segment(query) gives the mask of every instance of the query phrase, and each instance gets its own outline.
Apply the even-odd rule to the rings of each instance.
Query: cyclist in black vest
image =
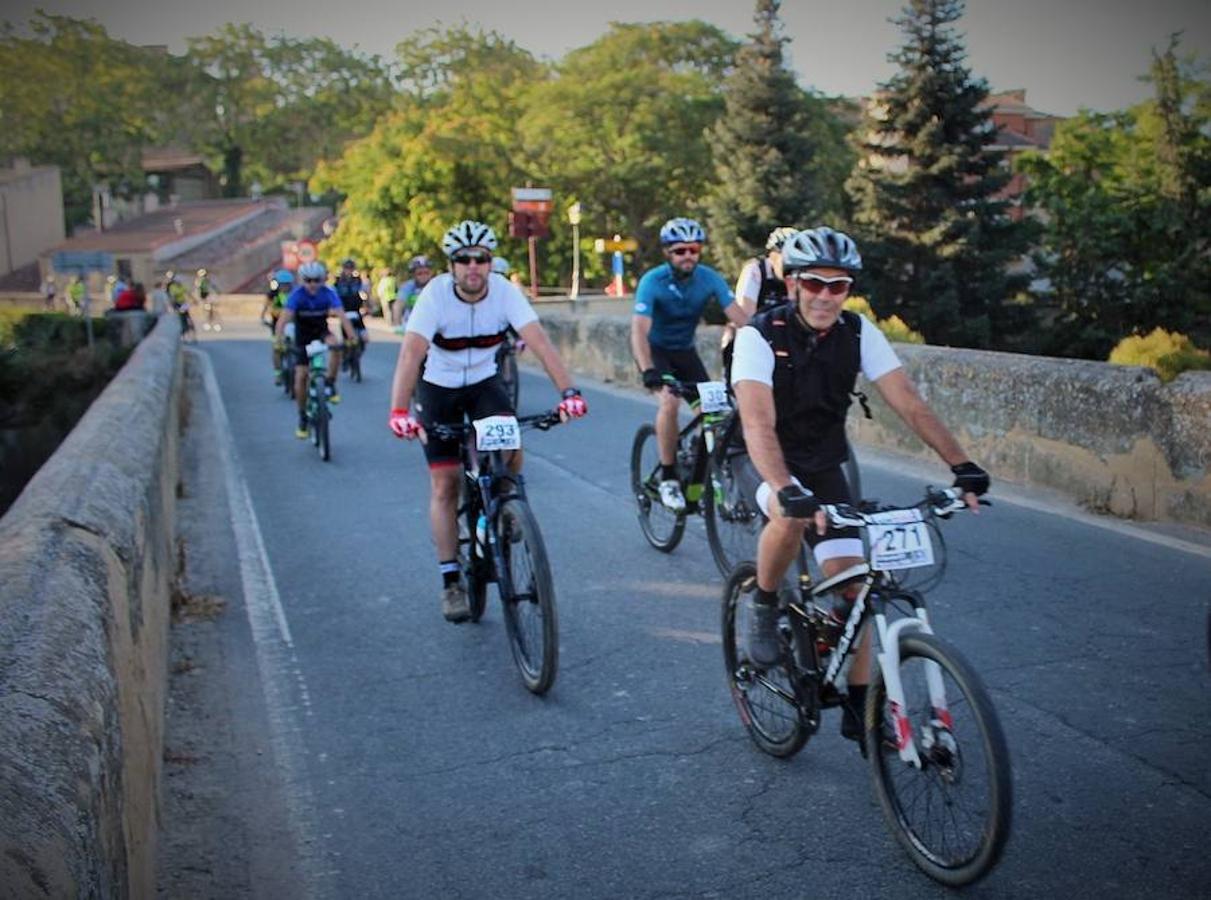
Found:
[[[347,258],[342,263],[341,271],[334,280],[333,287],[341,301],[343,309],[352,325],[358,341],[364,346],[368,339],[368,332],[362,315],[366,309],[362,278],[356,267],[356,262],[351,258]]]
[[[766,256],[750,259],[742,269],[735,288],[736,303],[750,316],[786,302],[787,297],[786,285],[783,278],[781,249],[786,239],[795,234],[799,229],[787,226],[779,226],[769,233],[766,243]],[[731,364],[736,327],[729,322],[724,328],[721,338],[721,347],[725,378],[730,379]]]
[[[969,459],[961,445],[920,396],[883,334],[863,316],[841,309],[862,261],[850,237],[822,226],[797,233],[783,243],[782,264],[788,290],[788,302],[758,315],[736,335],[732,377],[749,455],[763,480],[756,500],[769,519],[760,536],[757,557],[757,586],[750,615],[749,656],[758,665],[774,665],[780,657],[776,592],[803,539],[807,538],[826,578],[863,561],[863,550],[857,529],[827,530],[820,503],[853,503],[841,468],[848,455],[844,423],[859,371],[874,384],[887,404],[949,465],[972,510],[991,482],[987,473]],[[870,637],[863,636],[848,682],[849,695],[842,722],[842,735],[861,740],[861,715],[869,673]],[[793,505],[797,515],[815,518],[791,518],[786,509]]]

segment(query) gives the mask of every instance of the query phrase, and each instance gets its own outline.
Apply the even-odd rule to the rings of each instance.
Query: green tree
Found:
[[[641,243],[635,262],[637,270],[659,259],[658,228],[671,216],[701,214],[700,201],[712,177],[712,152],[705,132],[724,109],[719,87],[734,59],[737,43],[715,27],[699,21],[611,25],[609,32],[588,46],[570,52],[556,65],[553,78],[532,85],[526,96],[518,148],[535,183],[549,184],[562,201],[581,199],[584,207],[583,234],[633,236]],[[555,232],[548,251],[565,277],[570,269],[570,245],[565,227]]]
[[[34,163],[57,165],[61,171],[68,228],[86,222],[91,215],[93,187],[102,184],[133,190],[142,185],[141,148],[162,139],[171,127],[166,112],[172,106],[167,88],[179,74],[173,60],[165,54],[114,39],[95,22],[37,12],[24,29],[6,21],[0,31],[0,158],[27,157]]]
[[[187,58],[195,73],[186,93],[190,111],[184,125],[191,143],[213,154],[221,167],[224,192],[229,196],[243,196],[252,177],[269,189],[282,187],[289,181],[308,177],[318,160],[338,155],[346,143],[368,133],[379,115],[390,108],[392,93],[390,70],[377,58],[345,50],[326,38],[300,40],[281,35],[269,38],[249,24],[227,24],[212,35],[188,39]]]
[[[1085,112],[1058,127],[1048,154],[1025,155],[1018,165],[1032,183],[1028,199],[1040,209],[1045,225],[1037,264],[1049,283],[1048,298],[1058,312],[1049,332],[1048,352],[1103,359],[1120,338],[1162,327],[1188,333],[1205,344],[1211,340],[1211,84],[1196,59],[1178,57],[1176,36],[1164,53],[1155,53],[1148,78],[1154,86],[1155,97],[1124,112],[1108,115]]]
[[[754,18],[758,29],[738,53],[735,67],[725,83],[726,113],[718,118],[710,132],[716,180],[705,205],[715,254],[726,270],[738,271],[747,259],[764,251],[765,240],[773,226],[800,224],[805,227],[841,220],[842,208],[841,185],[855,158],[846,140],[845,127],[822,98],[801,90],[784,64],[783,47],[789,40],[782,35],[778,13],[782,0],[758,0]]]
[[[977,347],[1012,347],[1028,325],[1027,307],[1013,301],[1025,287],[1026,275],[1008,273],[1011,265],[1025,253],[1028,231],[1008,218],[1007,202],[998,196],[1012,176],[1001,155],[990,148],[996,137],[989,112],[980,106],[988,92],[985,81],[974,79],[965,64],[965,48],[952,27],[964,11],[961,0],[911,0],[898,20],[907,42],[889,57],[900,69],[871,102],[857,135],[859,161],[846,185],[854,204],[855,230],[862,243],[872,304],[882,315],[898,314],[931,342]]]
[[[545,76],[545,69],[532,56],[499,34],[460,26],[449,29],[426,29],[399,44],[402,91],[395,110],[382,118],[368,136],[351,144],[339,159],[318,165],[312,189],[342,194],[341,223],[326,248],[334,257],[348,254],[375,266],[397,266],[414,253],[437,253],[441,236],[450,225],[467,217],[489,222],[502,239],[501,254],[519,261],[521,244],[506,237],[506,219],[510,187],[525,183],[526,175],[518,163],[516,123],[522,112],[521,98],[532,82]]]

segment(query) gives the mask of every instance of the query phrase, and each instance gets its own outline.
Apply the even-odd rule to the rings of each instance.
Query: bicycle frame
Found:
[[[519,473],[507,473],[503,452],[498,450],[487,453],[487,466],[481,465],[481,455],[475,444],[475,434],[472,429],[465,434],[461,448],[461,454],[465,478],[469,487],[474,493],[468,496],[468,503],[481,511],[488,523],[485,533],[487,543],[486,554],[498,576],[496,581],[504,599],[512,599],[512,585],[510,579],[500,579],[499,575],[504,569],[503,553],[498,538],[498,520],[501,508],[507,501],[515,499],[525,500],[524,477]],[[506,481],[512,482],[513,488],[499,493],[496,487]],[[479,537],[473,532],[469,536],[473,551]],[[460,515],[466,508],[458,510]]]
[[[910,630],[933,635],[923,601],[920,596],[910,592],[895,590],[896,595],[913,600],[914,616],[900,619],[889,625],[886,614],[875,606],[895,587],[886,582],[887,574],[864,561],[813,586],[807,571],[805,557],[800,553],[800,598],[804,605],[816,606],[815,601],[844,583],[862,577],[863,582],[824,673],[819,672],[816,656],[814,627],[811,615],[803,608],[791,604],[792,626],[799,630],[801,648],[808,647],[811,658],[806,666],[796,660],[806,676],[821,687],[834,686],[847,664],[867,620],[873,620],[878,641],[876,653],[895,726],[898,754],[905,763],[921,769],[922,762],[913,738],[912,725],[905,713],[906,699],[900,672],[899,638]],[[940,669],[935,662],[925,660],[924,665],[934,717],[948,727],[952,724]]]

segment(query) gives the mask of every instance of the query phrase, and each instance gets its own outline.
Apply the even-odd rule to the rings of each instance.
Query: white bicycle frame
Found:
[[[913,737],[912,725],[905,712],[906,700],[903,683],[900,677],[900,636],[911,630],[933,635],[925,609],[917,606],[914,617],[899,619],[889,626],[885,614],[878,612],[874,616],[879,645],[876,655],[880,668],[896,733],[897,747],[900,758],[910,765],[921,769],[922,762]],[[840,584],[865,575],[866,580],[854,603],[835,652],[824,676],[824,683],[834,683],[856,637],[877,572],[864,562],[852,567],[812,587],[813,598],[820,597]],[[952,723],[940,667],[931,660],[925,660],[925,672],[934,719],[948,729]],[[860,519],[840,515],[833,507],[825,507],[833,524],[865,527],[872,524],[864,514]],[[961,508],[963,504],[955,497],[953,509]]]

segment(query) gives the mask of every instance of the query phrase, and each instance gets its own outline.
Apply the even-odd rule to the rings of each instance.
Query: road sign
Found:
[[[297,242],[297,254],[300,264],[308,263],[316,260],[317,256],[316,244],[309,240],[301,240]]]
[[[575,225],[579,225],[582,217],[581,203],[577,202],[570,205],[567,210],[568,219],[570,224]]]
[[[525,238],[534,237],[545,237],[549,236],[548,220],[547,216],[525,211],[513,211],[508,214],[509,232],[511,237]]]
[[[282,255],[281,262],[282,267],[294,271],[299,267],[300,263],[298,256],[298,246],[296,241],[282,241],[281,244]]]
[[[594,250],[599,253],[614,252],[632,253],[638,250],[638,243],[636,239],[630,238],[623,239],[617,237],[613,239],[598,238],[594,242]]]
[[[113,254],[100,251],[58,251],[52,255],[52,266],[55,271],[63,273],[77,273],[81,274],[93,271],[112,272],[114,268],[114,259]]]

